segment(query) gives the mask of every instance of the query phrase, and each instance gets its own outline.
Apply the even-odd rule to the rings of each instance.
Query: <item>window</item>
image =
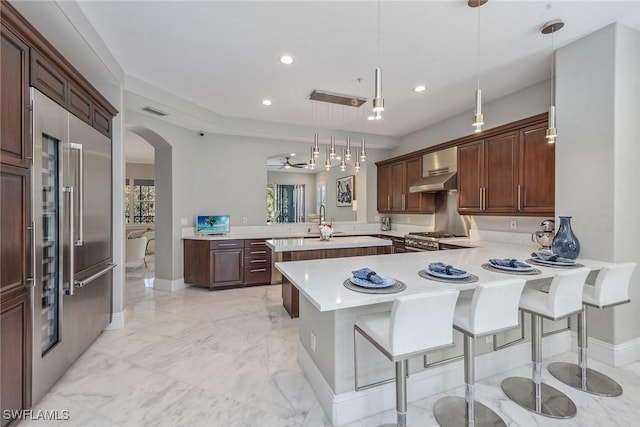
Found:
[[[151,224],[155,223],[155,187],[153,179],[138,179],[126,178],[125,183],[125,220],[127,224]]]

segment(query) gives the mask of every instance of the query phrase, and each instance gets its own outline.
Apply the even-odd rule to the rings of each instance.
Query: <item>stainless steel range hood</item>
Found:
[[[457,187],[457,147],[452,147],[447,149],[427,154],[423,156],[423,177],[419,180],[411,184],[409,190],[411,193],[424,192],[433,192],[455,190]]]

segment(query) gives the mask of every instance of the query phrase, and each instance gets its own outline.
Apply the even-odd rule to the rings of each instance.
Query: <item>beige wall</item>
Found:
[[[155,179],[155,164],[130,163],[126,163],[126,171],[125,173],[127,178],[132,178]]]

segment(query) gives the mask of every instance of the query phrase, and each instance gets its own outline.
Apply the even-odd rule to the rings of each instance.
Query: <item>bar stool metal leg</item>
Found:
[[[601,373],[587,367],[587,352],[588,340],[586,320],[586,307],[583,306],[583,311],[578,314],[578,365],[564,362],[556,362],[549,365],[548,369],[551,374],[560,381],[577,389],[596,395],[608,397],[614,397],[622,394],[622,388],[616,381]]]
[[[570,418],[576,415],[577,410],[575,405],[571,399],[560,391],[546,384],[541,381],[542,341],[542,319],[539,315],[531,314],[531,331],[532,359],[533,363],[532,370],[532,379],[517,377],[506,378],[502,383],[502,389],[509,398],[521,406],[529,410],[548,417],[555,418]]]
[[[475,401],[475,339],[464,333],[464,366],[465,398],[454,396],[445,397],[437,401],[434,408],[434,414],[439,424],[444,427],[469,427],[502,426],[506,427],[506,424],[494,411],[483,404]]]
[[[406,421],[407,407],[407,382],[406,384],[408,369],[408,360],[395,361],[396,375],[396,400],[397,424],[384,424],[378,427],[407,427]]]

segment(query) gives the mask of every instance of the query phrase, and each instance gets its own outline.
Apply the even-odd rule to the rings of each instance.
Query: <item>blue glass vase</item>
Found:
[[[552,252],[561,257],[572,259],[576,259],[580,252],[580,244],[571,227],[571,217],[564,216],[560,216],[560,222],[558,230],[552,242]]]

